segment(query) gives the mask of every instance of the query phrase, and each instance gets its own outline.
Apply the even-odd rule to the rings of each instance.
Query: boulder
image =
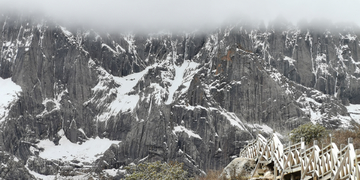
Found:
[[[239,157],[240,158],[236,158],[229,163],[223,170],[223,171],[220,176],[222,178],[228,179],[232,179],[236,177],[249,177],[251,176],[251,172],[255,169],[256,164],[255,160],[251,158],[247,158]]]

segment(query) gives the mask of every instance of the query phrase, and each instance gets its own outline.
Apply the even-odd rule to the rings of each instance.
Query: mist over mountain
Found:
[[[226,166],[247,142],[260,133],[266,136],[274,131],[284,140],[291,129],[308,122],[319,123],[330,129],[348,128],[360,122],[360,32],[357,22],[347,16],[347,11],[337,18],[329,14],[330,10],[321,11],[332,20],[324,20],[321,14],[310,20],[293,16],[273,16],[264,6],[276,6],[260,1],[253,3],[239,3],[232,1],[222,4],[205,1],[177,3],[158,0],[151,4],[137,2],[128,4],[92,1],[88,7],[81,0],[75,3],[68,1],[48,3],[37,1],[0,2],[8,5],[0,16],[1,35],[0,40],[0,177],[5,179],[18,178],[33,179],[122,177],[124,166],[134,163],[159,160],[167,162],[174,161],[183,162],[186,169],[192,174],[201,174],[210,169],[220,169]],[[305,6],[294,3],[292,8],[282,10],[287,1],[279,1],[279,12],[284,14]],[[355,7],[347,1],[343,1],[348,11]],[[314,8],[307,6],[310,18]],[[239,9],[244,12],[233,14]]]
[[[283,17],[292,24],[296,24],[300,21],[306,21],[310,22],[316,19],[327,20],[333,23],[344,22],[351,22],[360,25],[358,7],[360,6],[360,2],[352,1],[345,1],[339,2],[334,0],[314,2],[310,0],[289,2],[284,0],[267,1],[263,0],[248,1],[228,0],[223,1],[205,0],[190,1],[192,0],[178,1],[154,0],[150,2],[142,0],[136,1],[128,1],[124,0],[116,1],[111,0],[97,1],[93,0],[83,1],[85,0],[75,1],[68,0],[60,1],[26,0],[0,0],[2,12],[7,11],[20,13],[26,16],[30,14],[37,15],[41,17],[47,17],[56,22],[75,26],[84,25],[88,29],[100,29],[106,32],[113,31],[131,31],[136,32],[141,31],[149,33],[163,30],[168,31],[192,31],[198,29],[215,29],[222,25],[226,25],[232,23],[236,23],[240,20],[257,21],[263,21],[267,27],[269,22],[279,17]]]

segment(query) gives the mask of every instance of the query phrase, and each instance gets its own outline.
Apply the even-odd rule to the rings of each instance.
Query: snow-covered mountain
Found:
[[[189,172],[198,174],[210,169],[218,169],[226,166],[242,147],[258,133],[267,134],[277,130],[280,137],[299,125],[308,122],[320,123],[329,128],[346,128],[360,122],[360,59],[359,28],[345,25],[330,27],[295,27],[284,22],[275,21],[267,27],[246,22],[219,28],[209,32],[139,34],[135,33],[109,33],[75,27],[66,27],[50,20],[5,14],[0,17],[1,32],[0,41],[0,96],[0,178],[36,178],[51,179],[69,176],[80,178],[106,176],[115,176],[121,166],[149,160],[178,161],[184,163]]]

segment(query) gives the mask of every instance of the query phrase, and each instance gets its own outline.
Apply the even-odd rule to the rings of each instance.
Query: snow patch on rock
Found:
[[[263,132],[269,134],[270,134],[274,133],[274,130],[272,128],[265,124],[248,124],[249,126],[253,126],[254,128],[254,130],[258,130],[259,132]],[[284,138],[283,135],[279,134],[281,133],[276,132],[275,133],[279,138],[283,139]]]
[[[350,104],[349,106],[345,106],[347,109],[350,115],[353,120],[360,124],[360,104]]]
[[[69,37],[73,36],[71,32],[69,31],[64,27],[60,26],[60,28],[64,34],[68,37]]]
[[[181,94],[185,93],[190,85],[192,79],[195,73],[197,72],[196,69],[197,68],[199,64],[188,60],[185,60],[181,66],[178,66],[174,64],[175,75],[173,79],[174,80],[169,80],[169,82],[171,85],[168,90],[169,91],[169,95],[167,101],[166,100],[165,104],[170,104],[174,101],[174,97],[175,93],[181,85],[184,85],[186,87],[182,89]]]
[[[60,110],[61,106],[61,105],[60,101],[62,100],[62,96],[66,94],[64,93],[68,93],[68,91],[66,90],[64,90],[53,99],[46,98],[42,103],[45,107],[45,109],[40,114],[36,115],[36,117],[40,117],[50,113],[54,111]],[[47,108],[47,107],[49,103],[52,103],[53,105],[52,109],[49,112]]]
[[[179,125],[181,126],[175,126],[173,132],[175,134],[179,132],[186,132],[184,133],[188,134],[189,138],[192,137],[200,139],[202,139],[199,135],[195,133],[191,130],[188,129],[183,126]]]
[[[0,87],[1,85],[0,92],[0,123],[5,120],[5,119],[8,115],[11,105],[17,100],[19,95],[18,95],[22,90],[20,86],[11,81],[11,78],[4,79],[0,78]]]
[[[285,55],[284,60],[289,62],[289,64],[294,66],[294,64],[296,61],[296,60],[291,58],[287,56],[286,57]]]
[[[51,141],[47,139],[41,141],[36,145],[40,148],[44,148],[44,151],[40,152],[39,156],[45,159],[54,160],[63,160],[65,161],[78,160],[82,162],[93,162],[109,148],[113,144],[117,144],[122,141],[117,141],[106,139],[102,139],[98,137],[94,138],[91,138],[85,142],[81,144],[76,144],[71,142],[63,135],[59,141],[59,145],[56,145]],[[63,134],[64,133],[58,133]]]
[[[151,69],[157,64],[147,67],[146,69],[140,72],[131,74],[127,76],[122,77],[114,76],[110,74],[105,70],[101,67],[96,67],[99,73],[99,81],[97,85],[93,89],[92,87],[93,97],[88,101],[84,104],[91,103],[95,104],[98,108],[105,107],[104,111],[96,117],[96,120],[103,121],[107,121],[111,116],[115,116],[121,112],[125,112],[132,111],[136,106],[140,98],[138,94],[134,93],[133,94],[134,88],[144,75]],[[91,59],[88,66],[95,66],[95,64]]]

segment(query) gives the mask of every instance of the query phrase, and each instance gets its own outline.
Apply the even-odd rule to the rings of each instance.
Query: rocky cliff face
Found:
[[[209,33],[198,32],[177,34],[168,33],[140,34],[105,33],[81,28],[65,27],[47,20],[5,14],[0,17],[1,30],[0,45],[0,78],[8,84],[0,88],[11,98],[0,106],[0,151],[13,158],[18,158],[17,163],[24,167],[24,177],[62,176],[77,175],[82,172],[96,172],[103,175],[111,169],[146,160],[181,161],[190,172],[198,174],[205,170],[225,167],[234,155],[238,154],[241,147],[257,133],[269,133],[275,130],[285,135],[293,128],[310,121],[334,128],[348,127],[360,121],[347,112],[348,104],[360,104],[360,62],[359,31],[355,27],[343,26],[328,28],[297,28],[288,24],[274,23],[267,28],[242,23],[217,29]],[[84,150],[104,148],[94,159],[65,153],[70,148],[80,148],[85,146],[91,147]],[[20,172],[10,170],[0,174],[4,178]],[[0,169],[9,166],[6,160],[0,164]],[[14,92],[9,85],[20,87]]]

